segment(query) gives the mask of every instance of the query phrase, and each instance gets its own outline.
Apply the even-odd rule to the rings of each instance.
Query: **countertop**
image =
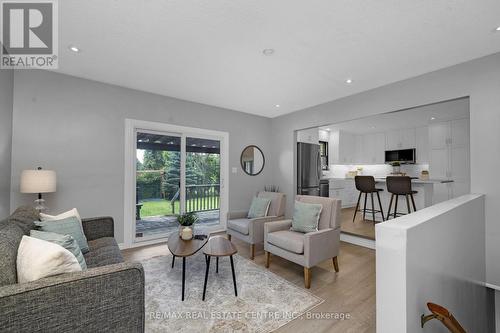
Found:
[[[450,183],[454,181],[451,179],[433,179],[423,180],[415,178],[416,179],[412,179],[412,183],[419,184],[435,184]],[[328,179],[329,180],[337,180],[341,181],[350,180],[354,181],[354,178],[335,178],[325,177],[327,178],[322,178],[322,180]],[[375,177],[375,181],[379,183],[386,182],[386,177]]]

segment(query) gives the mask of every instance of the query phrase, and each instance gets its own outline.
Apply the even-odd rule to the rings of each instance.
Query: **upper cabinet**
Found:
[[[385,161],[385,151],[386,137],[385,133],[370,133],[362,136],[361,158],[359,160],[360,163],[371,164],[383,164]]]
[[[317,128],[313,128],[311,129],[301,130],[297,131],[297,142],[309,143],[314,144],[319,144],[319,132]]]
[[[429,128],[426,126],[423,127],[418,127],[416,130],[416,162],[419,164],[429,164]]]
[[[409,129],[402,129],[394,130],[386,132],[386,150],[395,150],[415,148],[416,144],[416,131],[414,127]]]
[[[330,133],[329,149],[329,153],[331,164],[356,164],[358,155],[356,149],[359,144],[357,141],[356,135],[342,131],[334,131]]]

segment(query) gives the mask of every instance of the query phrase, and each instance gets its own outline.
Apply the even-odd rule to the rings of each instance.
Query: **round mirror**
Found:
[[[255,176],[261,173],[264,167],[265,163],[265,158],[263,153],[256,145],[251,145],[244,148],[241,155],[240,160],[241,166],[245,173],[252,176]]]

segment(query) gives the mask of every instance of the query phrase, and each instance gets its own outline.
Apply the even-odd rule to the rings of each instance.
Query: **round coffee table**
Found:
[[[198,239],[194,238],[188,241],[182,240],[177,232],[173,232],[169,237],[167,243],[169,250],[173,254],[172,263],[172,269],[174,266],[176,256],[177,257],[182,257],[182,263],[183,261],[182,270],[182,301],[184,301],[185,289],[185,276],[186,258],[193,255],[199,251],[208,241],[208,237],[202,239]]]
[[[203,250],[206,260],[206,270],[202,300],[205,301],[206,290],[207,284],[211,257],[216,257],[216,273],[218,273],[218,269],[219,257],[225,257],[229,256],[231,265],[232,275],[235,295],[237,298],[237,288],[236,281],[233,258],[233,255],[237,253],[237,249],[229,240],[224,237],[220,236],[216,236],[210,238]]]

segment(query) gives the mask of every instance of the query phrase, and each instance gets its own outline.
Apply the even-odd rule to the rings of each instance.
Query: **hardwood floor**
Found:
[[[341,248],[338,260],[340,272],[335,274],[332,259],[326,261],[311,269],[311,288],[308,290],[326,301],[309,312],[315,316],[324,315],[344,314],[345,320],[333,319],[307,318],[303,316],[292,321],[278,330],[278,332],[375,332],[375,251],[347,243],[341,242]],[[271,254],[269,270],[292,283],[304,288],[304,275],[302,267]],[[156,256],[169,254],[166,243],[139,248],[124,250],[123,255],[126,261],[140,261]],[[237,248],[240,256],[250,258],[250,247],[245,243],[233,238],[232,242]],[[265,257],[262,245],[257,245],[255,251],[255,257],[254,262],[265,269]]]
[[[375,227],[372,221],[372,215],[367,213],[366,216],[366,220],[363,220],[363,212],[358,212],[355,219],[354,224],[352,220],[354,215],[355,208],[342,208],[341,223],[341,228],[342,232],[343,232],[375,240]],[[376,215],[376,220],[381,220],[380,213]]]

